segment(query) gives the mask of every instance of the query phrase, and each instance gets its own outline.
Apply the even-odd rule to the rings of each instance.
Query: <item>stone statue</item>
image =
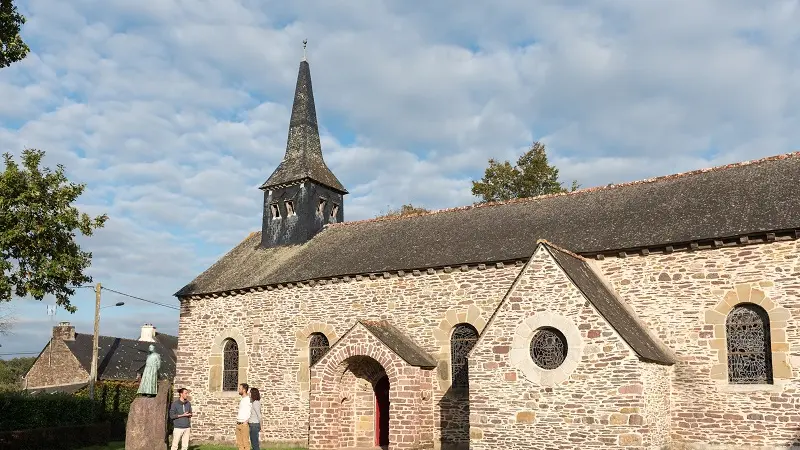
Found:
[[[149,347],[149,352],[141,378],[138,394],[149,396],[154,396],[158,394],[158,373],[161,363],[160,355],[155,351],[155,347],[151,344]]]

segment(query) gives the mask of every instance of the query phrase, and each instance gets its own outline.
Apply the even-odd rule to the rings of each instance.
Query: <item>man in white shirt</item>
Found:
[[[241,383],[238,388],[238,392],[241,398],[240,399],[237,416],[236,435],[237,446],[239,450],[250,450],[249,429],[248,419],[249,419],[251,412],[251,403],[248,391],[249,391],[249,386],[245,383]]]

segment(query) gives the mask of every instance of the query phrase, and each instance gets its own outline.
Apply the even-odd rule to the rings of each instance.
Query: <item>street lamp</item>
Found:
[[[95,390],[95,386],[97,379],[97,367],[99,339],[99,328],[100,310],[105,308],[123,306],[125,302],[118,302],[114,305],[105,306],[101,308],[100,306],[102,286],[98,282],[95,288],[96,300],[94,328],[93,343],[93,348],[90,377],[89,382],[89,395],[90,399],[94,399]]]

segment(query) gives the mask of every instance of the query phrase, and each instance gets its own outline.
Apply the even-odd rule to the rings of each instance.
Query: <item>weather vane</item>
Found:
[[[306,61],[306,49],[308,40],[306,39],[304,39],[303,42],[303,61]]]

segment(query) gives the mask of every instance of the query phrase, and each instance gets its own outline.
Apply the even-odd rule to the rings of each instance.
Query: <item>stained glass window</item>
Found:
[[[770,332],[768,315],[764,309],[754,304],[742,304],[733,308],[726,320],[727,347],[728,353],[728,377],[730,383],[741,384],[769,384],[773,383]]]
[[[478,332],[471,324],[460,324],[455,327],[451,336],[451,356],[452,378],[452,387],[456,389],[469,388],[468,363],[467,358],[468,354],[475,344],[478,338]]]
[[[234,339],[227,339],[224,346],[223,363],[223,374],[222,389],[225,391],[236,391],[238,387],[239,357],[239,352],[238,345]]]
[[[309,367],[313,365],[326,354],[330,346],[327,337],[322,333],[316,333],[310,334],[309,347]]]
[[[554,328],[545,327],[536,331],[530,343],[530,355],[536,365],[544,369],[550,370],[559,367],[564,361],[567,355],[568,347],[566,339],[560,331]]]

